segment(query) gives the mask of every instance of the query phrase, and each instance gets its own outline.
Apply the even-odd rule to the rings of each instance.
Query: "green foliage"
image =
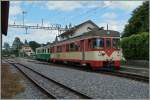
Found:
[[[6,50],[2,50],[2,56],[6,56],[4,55],[11,56],[12,55],[19,56],[18,50],[10,50],[4,49]]]
[[[121,65],[122,65],[126,64],[126,60],[121,59]]]
[[[10,48],[9,44],[6,42],[5,42],[3,47],[7,50],[11,49]]]
[[[149,33],[147,32],[142,32],[144,33],[140,33],[135,35],[136,34],[129,36],[131,37],[124,37],[121,41],[121,46],[123,50],[123,54],[126,59],[144,59],[148,60],[149,58]]]
[[[34,41],[30,41],[29,44],[29,45],[33,50],[35,53],[36,48],[40,47],[41,45],[38,43]]]
[[[147,1],[143,3],[144,4],[140,6],[134,10],[132,16],[129,20],[127,25],[125,26],[124,33],[122,37],[127,37],[133,34],[137,34],[143,32],[149,32],[149,1]]]
[[[13,50],[16,50],[21,49],[21,48],[23,44],[20,40],[19,36],[18,38],[17,36],[13,42],[12,46]]]

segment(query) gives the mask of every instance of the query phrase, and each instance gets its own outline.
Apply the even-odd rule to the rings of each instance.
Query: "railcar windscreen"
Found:
[[[106,38],[106,48],[111,48],[111,45],[110,38]]]
[[[102,38],[96,38],[92,39],[92,48],[95,49],[100,49],[104,48],[104,39]]]
[[[113,38],[113,48],[119,49],[120,47],[120,39],[116,38]]]

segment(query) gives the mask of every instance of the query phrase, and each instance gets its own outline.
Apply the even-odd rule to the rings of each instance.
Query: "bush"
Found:
[[[149,58],[149,33],[145,32],[141,33],[134,35],[129,36],[131,37],[126,37],[121,40],[121,46],[123,50],[123,54],[126,59],[137,59],[148,60]]]

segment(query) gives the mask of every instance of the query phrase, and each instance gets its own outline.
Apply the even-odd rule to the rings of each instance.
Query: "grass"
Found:
[[[9,65],[7,64],[2,64],[1,71],[1,98],[4,99],[10,99],[18,93],[22,92],[23,90],[24,92],[24,86],[20,83],[21,77],[17,74],[19,73],[12,73],[10,69],[9,70]]]

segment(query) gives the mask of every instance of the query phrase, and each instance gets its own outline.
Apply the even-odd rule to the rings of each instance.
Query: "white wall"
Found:
[[[85,24],[76,30],[74,34],[71,35],[73,36],[69,35],[69,39],[70,38],[82,35],[84,33],[90,31],[88,28],[88,27],[93,28],[97,28],[95,26],[90,23],[87,23]],[[68,37],[61,38],[63,37],[59,37],[59,39],[60,41],[68,39],[66,38]]]
[[[81,35],[86,32],[90,31],[91,30],[87,29],[88,27],[93,28],[97,28],[90,23],[86,23],[86,24],[82,26],[78,29],[76,30],[72,37],[75,37]]]

